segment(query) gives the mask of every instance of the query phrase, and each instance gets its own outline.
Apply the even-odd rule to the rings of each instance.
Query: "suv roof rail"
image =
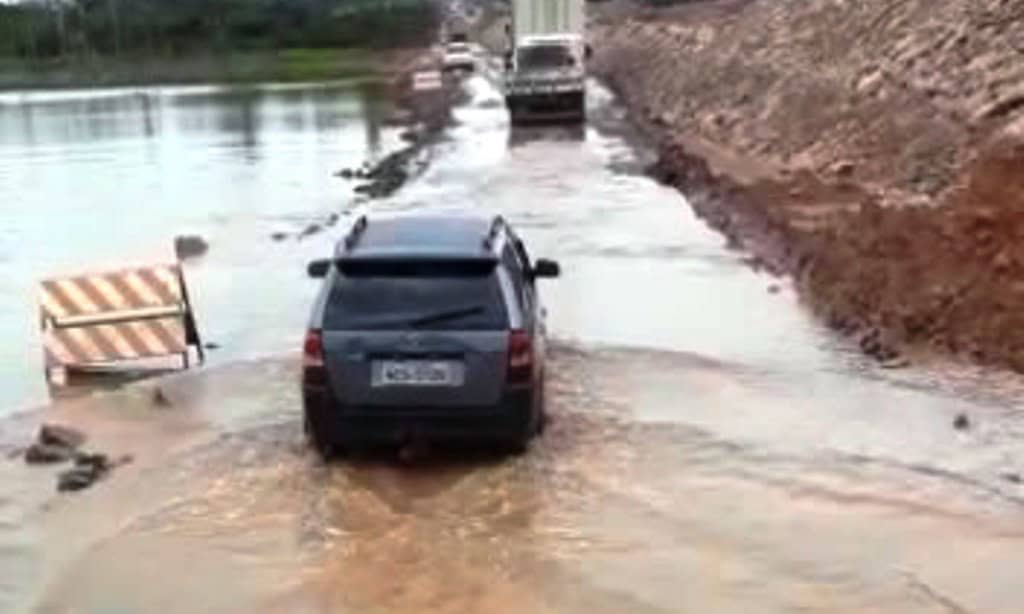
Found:
[[[494,216],[494,218],[488,231],[483,240],[483,248],[488,251],[492,250],[494,246],[494,242],[500,232],[506,225],[504,218],[500,215]]]
[[[357,219],[349,233],[344,240],[344,246],[346,250],[350,250],[354,248],[356,244],[365,231],[368,225],[368,219],[366,215],[362,215]]]

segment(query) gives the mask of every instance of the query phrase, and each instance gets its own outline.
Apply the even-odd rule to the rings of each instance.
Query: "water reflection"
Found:
[[[376,159],[379,155],[381,147],[381,128],[387,113],[384,103],[383,89],[379,83],[367,82],[359,85],[360,101],[366,134],[366,148],[372,158]]]
[[[240,145],[247,162],[252,163],[258,160],[260,141],[259,135],[261,122],[260,109],[264,96],[260,90],[256,89],[249,90],[244,89],[235,91],[221,97],[220,103],[217,107],[217,127],[220,132],[227,133],[233,137],[230,143]],[[296,131],[301,131],[303,126],[301,122],[297,125],[291,125],[285,120],[285,126]]]
[[[143,124],[143,132],[148,139],[154,137],[157,131],[155,125],[154,116],[155,114],[152,95],[147,93],[142,93],[140,96]]]
[[[230,88],[203,86],[0,93],[0,253],[0,337],[7,341],[0,348],[0,414],[48,399],[38,367],[41,357],[35,321],[35,281],[45,276],[170,259],[173,236],[186,233],[202,234],[214,245],[209,256],[190,270],[205,336],[223,345],[216,358],[227,360],[292,348],[292,334],[303,327],[308,282],[296,272],[310,255],[288,245],[271,245],[268,236],[277,231],[296,232],[346,205],[346,186],[333,176],[338,168],[359,166],[371,153],[398,146],[397,130],[381,130],[388,110],[381,88],[340,84]],[[237,302],[240,292],[261,300]],[[310,240],[301,249],[316,249]]]
[[[31,145],[35,144],[34,114],[31,106],[27,105],[20,106],[20,124],[23,130],[23,136],[26,144]],[[0,131],[0,140],[8,128],[7,124],[1,124],[4,129]],[[0,115],[0,121],[2,121],[2,115]]]

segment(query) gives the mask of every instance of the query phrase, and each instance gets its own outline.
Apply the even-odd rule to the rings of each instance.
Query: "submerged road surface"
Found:
[[[753,272],[690,212],[681,196],[640,176],[647,152],[626,142],[620,108],[598,88],[593,91],[592,128],[582,135],[550,130],[509,135],[498,95],[482,78],[469,81],[472,97],[426,172],[392,199],[369,206],[376,211],[455,209],[503,212],[521,229],[534,253],[561,259],[565,278],[544,287],[555,343],[550,370],[551,429],[524,457],[514,459],[439,454],[411,467],[376,458],[322,466],[302,443],[294,358],[266,359],[223,366],[160,383],[172,407],[154,409],[151,384],[58,406],[49,417],[83,425],[99,449],[135,455],[136,461],[82,496],[54,498],[48,470],[27,471],[15,462],[0,466],[21,505],[1,520],[0,588],[14,611],[62,612],[509,612],[879,612],[1024,612],[1024,489],[1019,483],[1022,423],[1015,382],[995,374],[913,370],[896,376],[880,370],[832,338],[803,313],[790,291],[767,292],[771,280]],[[973,429],[958,433],[950,424],[961,411],[972,415]],[[32,418],[10,422],[8,436],[28,434]]]

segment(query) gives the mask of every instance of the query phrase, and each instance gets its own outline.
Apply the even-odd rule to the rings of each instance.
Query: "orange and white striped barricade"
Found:
[[[177,355],[181,356],[184,368],[189,368],[189,347],[195,346],[201,363],[205,358],[180,264],[173,264],[129,269],[45,280],[40,283],[40,307],[46,370],[49,376],[56,370],[109,365],[117,362]]]
[[[414,72],[412,79],[412,90],[416,92],[425,92],[438,91],[443,88],[443,78],[440,71],[432,70]]]

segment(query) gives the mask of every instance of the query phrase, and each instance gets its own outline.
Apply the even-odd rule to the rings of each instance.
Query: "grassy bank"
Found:
[[[0,90],[162,84],[285,82],[335,80],[375,76],[386,70],[386,54],[360,49],[286,49],[271,51],[238,52],[223,54],[208,54],[174,58],[160,57],[113,58],[103,57],[32,62],[0,59]]]

